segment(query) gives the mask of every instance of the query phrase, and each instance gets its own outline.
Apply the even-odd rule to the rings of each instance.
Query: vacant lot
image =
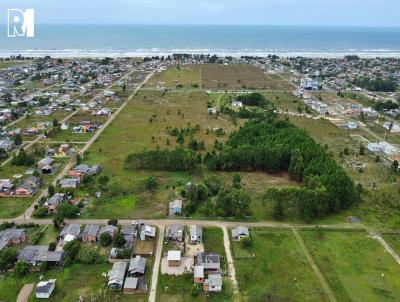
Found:
[[[179,66],[175,65],[170,67],[165,71],[156,74],[146,83],[145,87],[150,88],[154,88],[158,86],[158,85],[169,89],[173,89],[177,88],[184,89],[191,89],[201,87],[201,67],[198,65],[187,65]]]
[[[326,300],[324,293],[306,260],[294,237],[290,231],[259,229],[251,229],[254,247],[250,249],[255,258],[250,258],[243,257],[243,253],[239,251],[241,245],[234,245],[234,259],[236,270],[236,275],[239,285],[239,289],[242,295],[244,301],[249,301],[253,302],[262,301],[322,301]]]
[[[201,66],[201,87],[207,89],[225,89],[230,90],[253,89],[287,90],[293,90],[293,87],[288,83],[276,75],[267,75],[260,69],[251,65],[229,65],[227,66],[210,64]]]
[[[378,242],[370,238],[363,232],[345,232],[323,231],[303,231],[302,234],[306,242],[307,246],[325,277],[329,285],[335,294],[338,301],[398,301],[400,298],[400,279],[398,278],[400,271],[400,267]]]
[[[211,173],[204,167],[200,170],[193,173],[153,171],[127,170],[124,164],[126,156],[130,153],[148,149],[165,148],[171,149],[178,146],[177,137],[170,134],[170,129],[197,128],[193,136],[197,141],[204,141],[206,150],[211,150],[216,140],[226,141],[230,133],[239,127],[230,120],[229,116],[222,114],[218,117],[207,114],[207,103],[215,99],[215,94],[209,95],[201,91],[178,93],[172,92],[166,93],[146,91],[141,91],[128,105],[92,146],[87,154],[89,163],[102,165],[103,173],[110,178],[110,187],[116,187],[120,193],[125,193],[125,196],[118,195],[112,198],[103,200],[95,200],[85,213],[85,217],[96,217],[105,218],[110,217],[129,218],[162,217],[166,215],[167,202],[179,194],[183,185],[190,181],[202,181],[205,176],[216,175],[223,183],[230,184],[233,173]],[[243,186],[252,196],[256,197],[264,192],[267,186],[289,185],[293,183],[279,175],[268,175],[264,173],[241,173]],[[157,191],[149,192],[145,187],[145,180],[150,176],[154,176],[158,184]],[[211,130],[215,128],[222,128],[226,135],[218,136]],[[260,210],[260,203],[254,198],[255,211]],[[190,136],[186,135],[184,145],[187,146]],[[265,213],[261,212],[260,217]]]
[[[13,67],[21,65],[27,65],[31,63],[31,61],[29,60],[15,60],[9,61],[11,60],[7,60],[3,61],[0,61],[0,69],[4,69],[6,68]]]

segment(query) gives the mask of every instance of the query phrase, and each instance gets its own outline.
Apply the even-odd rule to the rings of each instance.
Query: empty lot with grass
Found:
[[[347,232],[325,231],[302,231],[301,233],[309,250],[326,279],[331,288],[336,296],[337,301],[398,301],[400,298],[400,280],[398,277],[400,273],[400,267],[391,256],[386,252],[381,244],[368,236],[365,232]]]
[[[233,243],[234,262],[236,270],[236,275],[243,301],[319,301],[324,301],[326,298],[319,282],[314,275],[304,255],[291,232],[287,230],[269,230],[260,228],[251,230],[253,242],[253,247],[248,251],[244,252],[239,244]],[[253,257],[243,255],[249,254],[255,257]]]

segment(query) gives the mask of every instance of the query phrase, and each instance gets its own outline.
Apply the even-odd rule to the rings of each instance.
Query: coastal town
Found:
[[[339,58],[276,57],[222,57],[214,55],[175,54],[167,56],[93,59],[9,57],[0,61],[0,301],[152,301],[394,301],[400,298],[400,248],[398,226],[400,139],[400,59],[366,58],[353,55]],[[289,137],[295,141],[296,149],[286,148]],[[311,158],[322,158],[324,169]],[[264,139],[265,147],[251,149]],[[315,208],[302,204],[306,198]],[[348,190],[341,195],[338,185]],[[327,176],[328,169],[336,172]]]

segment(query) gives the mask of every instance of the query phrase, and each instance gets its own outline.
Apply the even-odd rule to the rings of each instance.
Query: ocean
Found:
[[[100,57],[166,55],[175,53],[210,54],[238,56],[246,55],[253,56],[264,56],[270,54],[276,54],[284,56],[331,57],[338,57],[350,54],[355,54],[365,57],[400,57],[400,28],[344,27],[279,26],[249,26],[175,25],[63,25],[35,24],[35,38],[7,38],[6,25],[0,25],[0,58],[20,54],[28,56],[39,56],[50,55],[54,57]]]

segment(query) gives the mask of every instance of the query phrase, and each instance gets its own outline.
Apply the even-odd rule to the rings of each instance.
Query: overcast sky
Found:
[[[389,26],[400,27],[400,0],[0,0],[0,23],[5,24],[7,19],[7,8],[35,8],[36,23],[64,23],[143,24],[227,24],[250,25],[256,24],[263,25],[323,25],[344,26],[348,25],[357,26]]]

